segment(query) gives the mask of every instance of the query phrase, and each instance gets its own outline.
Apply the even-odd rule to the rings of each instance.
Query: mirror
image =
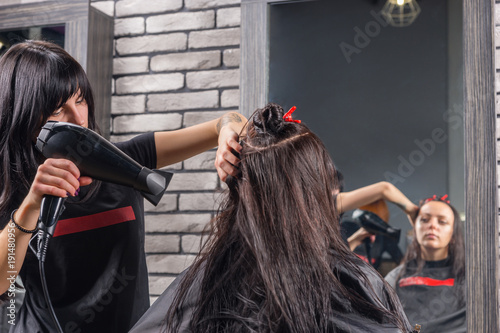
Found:
[[[484,0],[454,0],[418,1],[422,11],[411,25],[399,28],[383,26],[377,14],[386,1],[353,0],[348,2],[320,0],[299,1],[259,0],[242,0],[242,55],[240,93],[240,111],[247,116],[270,100],[286,107],[297,106],[296,118],[301,119],[317,132],[329,149],[335,162],[344,173],[348,190],[382,180],[390,180],[414,201],[432,194],[450,193],[453,203],[465,216],[467,289],[475,291],[467,294],[467,325],[470,332],[498,332],[498,286],[496,269],[498,254],[498,228],[496,224],[496,176],[493,49],[492,22],[492,3]],[[409,225],[396,208],[390,222],[409,229]],[[325,114],[309,113],[305,110],[326,110]],[[403,239],[399,244],[403,251],[407,244]]]
[[[60,46],[64,48],[65,25],[57,25],[56,26],[40,27],[29,27],[17,29],[12,30],[0,31],[0,57],[13,45],[17,43],[28,39],[41,40],[45,40],[53,42]]]
[[[345,190],[349,191],[384,180],[394,184],[415,203],[434,194],[442,195],[448,193],[459,212],[464,212],[463,141],[463,101],[461,80],[455,79],[462,76],[461,5],[459,1],[437,0],[420,4],[421,12],[410,26],[402,27],[391,27],[381,14],[385,1],[372,2],[364,0],[338,1],[319,0],[307,2],[277,3],[269,6],[269,73],[268,100],[282,105],[287,109],[294,105],[298,108],[296,113],[324,142],[338,168],[345,177]],[[390,225],[402,229],[402,235],[407,235],[411,227],[405,214],[394,205],[389,205],[391,215]],[[399,246],[404,252],[409,240],[401,236]]]

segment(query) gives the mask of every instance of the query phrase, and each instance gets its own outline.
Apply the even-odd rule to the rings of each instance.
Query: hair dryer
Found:
[[[49,121],[42,128],[36,143],[36,148],[47,158],[62,158],[70,160],[76,164],[82,174],[99,180],[132,187],[138,190],[152,204],[157,205],[162,197],[172,177],[172,173],[156,170],[151,170],[142,166],[124,153],[115,146],[90,129],[69,123]],[[44,264],[47,252],[49,240],[52,236],[57,224],[59,217],[64,209],[65,198],[50,196],[45,196],[42,201],[38,227],[38,250],[33,250],[38,257],[43,290],[53,320],[59,332],[63,332],[51,304],[45,279]]]
[[[36,148],[47,158],[62,158],[70,160],[76,164],[82,174],[99,180],[132,187],[140,191],[143,196],[154,205],[158,204],[164,193],[172,177],[172,173],[158,170],[151,170],[142,166],[94,131],[71,123],[48,121],[42,128],[36,143]]]
[[[352,217],[355,222],[366,230],[370,233],[383,235],[393,239],[396,241],[399,241],[400,235],[401,230],[396,228],[391,227],[391,226],[374,213],[366,210],[357,209],[353,211]]]

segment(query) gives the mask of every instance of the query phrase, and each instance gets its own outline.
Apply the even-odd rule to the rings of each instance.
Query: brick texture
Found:
[[[210,91],[190,92],[183,93],[161,94],[150,94],[147,103],[147,108],[151,111],[173,111],[191,109],[219,108],[219,92],[215,90]]]
[[[153,295],[161,295],[166,288],[174,281],[175,277],[150,276],[149,279],[149,284],[150,294]]]
[[[240,50],[238,49],[228,49],[223,52],[223,62],[224,66],[229,67],[239,67],[240,61]]]
[[[184,30],[195,30],[213,28],[215,25],[215,13],[211,9],[210,11],[198,12],[184,12],[172,14],[152,16],[146,20],[147,32],[149,33],[168,32]]]
[[[190,33],[188,42],[189,48],[198,48],[219,47],[239,45],[240,41],[240,28],[230,28],[228,29],[221,29],[202,31],[195,31]]]
[[[134,17],[136,18],[115,19],[114,32],[115,36],[121,36],[132,35],[143,34],[145,31],[145,23],[144,18],[140,17]]]
[[[113,119],[113,128],[116,133],[137,131],[139,128],[143,131],[156,131],[177,129],[180,128],[181,121],[182,115],[175,113],[177,114],[158,114],[154,115],[152,114],[144,115],[124,116],[120,116]]]
[[[174,73],[170,74],[157,74],[151,75],[129,76],[121,77],[116,80],[116,94],[138,93],[155,92],[178,90],[184,86],[184,75],[180,73]]]
[[[115,75],[124,74],[145,73],[149,71],[149,57],[145,56],[140,56],[138,57],[127,57],[115,58],[113,62],[113,72]]]
[[[225,108],[230,107],[238,107],[239,103],[239,91],[238,89],[234,89],[232,90],[226,90],[222,92],[221,97],[221,106]]]
[[[183,252],[187,253],[196,254],[200,251],[202,243],[201,243],[203,240],[203,244],[206,241],[207,237],[203,237],[199,235],[186,235],[182,236],[182,241],[181,245]]]
[[[195,213],[193,214],[177,213],[175,214],[166,214],[148,215],[146,221],[146,232],[160,232],[173,233],[177,232],[182,233],[201,233],[212,218],[210,213]]]
[[[183,33],[171,33],[173,34],[155,35],[151,35],[135,37],[129,37],[121,38],[116,40],[116,52],[120,55],[148,53],[164,51],[176,51],[185,50],[187,47],[187,36]]]
[[[91,4],[114,18],[115,37],[114,46],[111,127],[111,140],[115,142],[127,140],[141,133],[151,131],[175,130],[218,118],[230,111],[237,111],[239,102],[240,28],[240,0],[98,0]],[[203,232],[211,221],[221,197],[220,189],[225,187],[218,178],[214,165],[217,150],[213,149],[164,168],[174,171],[173,179],[159,204],[154,206],[145,200],[145,244],[149,274],[150,297],[152,301],[162,293],[181,271],[191,264],[199,250]]]
[[[209,8],[220,7],[229,5],[233,5],[240,4],[242,0],[185,0],[185,5],[187,9],[198,9]]]
[[[145,109],[145,103],[146,99],[145,95],[131,95],[127,96],[112,96],[112,114],[117,114],[138,113],[144,113]]]
[[[226,8],[217,10],[217,14],[216,25],[219,28],[238,26],[239,26],[241,21],[241,17],[240,13],[241,13],[239,6],[235,8]]]
[[[147,253],[178,253],[180,249],[180,235],[146,235],[145,242],[146,246],[145,247]]]
[[[193,89],[212,88],[231,87],[238,86],[239,82],[239,70],[237,69],[235,70],[225,70],[209,71],[191,72],[186,74],[186,83],[188,88]]]
[[[170,71],[193,70],[209,69],[213,68],[220,67],[221,63],[221,52],[216,50],[217,51],[194,52],[176,53],[154,56],[151,60],[151,69],[154,71]]]
[[[216,152],[214,151],[210,151],[208,152],[204,152],[184,161],[184,168],[188,170],[215,170],[215,165],[214,167]]]
[[[163,255],[148,255],[146,259],[149,273],[168,273],[179,274],[193,262],[195,257],[194,255],[171,255],[167,256]]]
[[[143,0],[124,0],[116,2],[116,17],[128,16],[132,16],[144,14],[159,13],[178,10],[182,8],[182,0],[148,0],[146,4]]]

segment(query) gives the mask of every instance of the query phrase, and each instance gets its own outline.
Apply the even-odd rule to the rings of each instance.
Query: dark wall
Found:
[[[295,118],[303,120],[326,144],[335,163],[345,176],[346,191],[387,179],[399,188],[414,202],[425,197],[448,192],[448,118],[445,113],[448,109],[448,33],[446,0],[420,1],[421,13],[412,25],[399,28],[388,26],[380,16],[383,0],[377,6],[366,0],[337,1],[326,0],[270,5],[271,21],[270,35],[269,100],[288,108],[296,104]],[[405,215],[391,204],[391,223],[407,231],[410,227]],[[399,243],[404,248],[407,243],[403,240]]]

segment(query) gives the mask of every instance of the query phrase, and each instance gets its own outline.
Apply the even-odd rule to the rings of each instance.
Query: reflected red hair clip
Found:
[[[298,120],[292,119],[292,113],[296,110],[296,106],[293,106],[283,117],[284,121],[288,122],[292,122],[301,123],[301,120]]]
[[[440,201],[445,202],[449,204],[450,204],[450,200],[447,200],[448,196],[448,194],[446,194],[439,198],[438,199],[437,195],[433,195],[433,196],[424,200],[424,203],[426,203],[430,201]]]

